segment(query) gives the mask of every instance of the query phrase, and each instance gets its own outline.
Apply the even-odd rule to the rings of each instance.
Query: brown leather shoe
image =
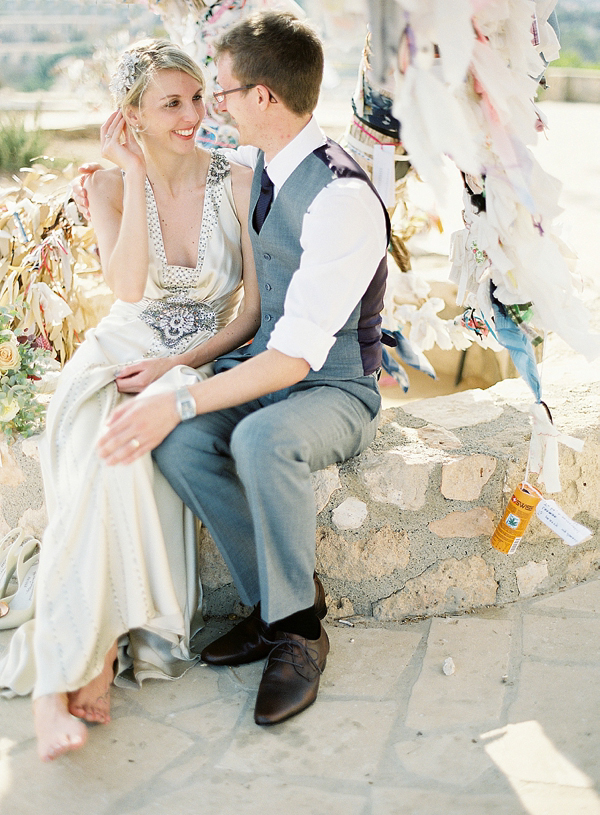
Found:
[[[320,678],[325,667],[327,655],[329,651],[329,641],[325,630],[321,624],[321,634],[317,640],[308,640],[298,635],[282,632],[277,633],[278,640],[270,653],[259,688],[255,708],[255,722],[260,725],[271,725],[281,722],[302,711],[314,702],[317,696]]]
[[[276,637],[276,628],[262,620],[260,616],[260,605],[258,605],[249,616],[238,623],[227,633],[205,647],[201,653],[201,658],[204,662],[214,665],[240,665],[266,658],[273,647],[273,641]],[[315,584],[315,611],[320,620],[326,616],[325,591],[315,572],[313,576]]]
[[[263,621],[260,616],[260,606],[256,606],[250,615],[239,622],[228,632],[205,647],[201,653],[201,660],[212,665],[241,665],[265,658],[272,648],[272,641],[275,635],[275,629]]]

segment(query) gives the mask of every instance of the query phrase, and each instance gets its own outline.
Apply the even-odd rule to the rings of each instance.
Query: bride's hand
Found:
[[[101,148],[103,157],[107,158],[125,170],[134,166],[135,161],[145,172],[145,161],[142,151],[120,111],[115,111],[107,120],[101,128]],[[102,169],[102,165],[97,163],[87,163],[79,167],[80,176],[71,184],[71,195],[79,211],[86,219],[90,220],[89,204],[86,186],[87,181],[97,170]]]
[[[108,159],[125,171],[139,169],[145,170],[145,159],[143,153],[121,111],[120,110],[113,113],[102,126],[100,135],[102,157]]]
[[[121,369],[115,379],[119,392],[124,393],[138,393],[145,389],[150,383],[158,379],[176,364],[175,360],[171,357],[149,359],[134,363]]]

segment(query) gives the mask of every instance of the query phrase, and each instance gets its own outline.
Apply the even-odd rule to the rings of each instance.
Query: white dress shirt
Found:
[[[336,178],[317,194],[304,217],[300,241],[303,251],[298,270],[294,273],[285,298],[283,314],[275,325],[267,346],[292,357],[304,358],[315,372],[322,367],[335,340],[335,333],[341,329],[364,294],[386,250],[385,218],[381,204],[369,186],[359,179]],[[267,171],[274,185],[275,198],[289,176],[308,155],[327,141],[325,136],[313,117],[301,132],[270,161]],[[255,168],[258,156],[258,148],[243,146],[227,153],[233,161]]]

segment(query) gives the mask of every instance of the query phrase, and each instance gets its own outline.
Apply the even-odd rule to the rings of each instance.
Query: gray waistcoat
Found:
[[[265,349],[275,323],[283,313],[284,301],[293,274],[299,268],[302,251],[300,240],[303,218],[316,195],[336,177],[357,177],[369,182],[361,168],[334,141],[328,143],[307,156],[286,181],[277,196],[259,234],[254,230],[250,216],[249,227],[253,247],[261,298],[261,325],[252,345],[253,355]],[[336,340],[323,367],[318,371],[310,371],[306,379],[350,379],[371,374],[381,366],[381,316],[387,269],[385,259],[375,258],[373,279],[363,297],[356,305],[346,324],[336,333]],[[264,164],[262,154],[255,171],[251,195],[250,214],[254,210],[260,191],[260,180]]]
[[[258,235],[252,224],[252,216],[260,191],[260,182],[264,161],[261,153],[254,175],[249,212],[249,230],[252,242],[261,301],[261,324],[252,344],[219,360],[215,370],[219,371],[246,357],[255,355],[265,350],[274,325],[283,314],[285,297],[292,277],[299,267],[302,251],[300,240],[303,218],[316,195],[336,177],[357,177],[372,186],[368,178],[356,162],[336,143],[330,140],[311,154],[295,169],[280,190]],[[379,401],[376,383],[372,375],[381,366],[381,315],[387,270],[387,263],[385,258],[374,259],[372,280],[365,294],[357,304],[344,326],[337,332],[335,341],[322,368],[318,371],[310,370],[306,378],[293,389],[328,383],[352,391],[376,412]],[[389,219],[384,209],[389,239]]]

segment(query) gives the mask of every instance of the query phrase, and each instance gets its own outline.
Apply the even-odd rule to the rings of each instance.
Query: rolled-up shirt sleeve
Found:
[[[277,322],[270,337],[267,347],[291,356],[305,359],[313,370],[317,371],[323,366],[335,340],[335,335],[344,325],[367,289],[386,250],[387,241],[384,212],[381,203],[367,184],[359,179],[335,179],[316,196],[304,218],[300,241],[303,252],[298,270],[294,273],[285,298],[283,315]]]

